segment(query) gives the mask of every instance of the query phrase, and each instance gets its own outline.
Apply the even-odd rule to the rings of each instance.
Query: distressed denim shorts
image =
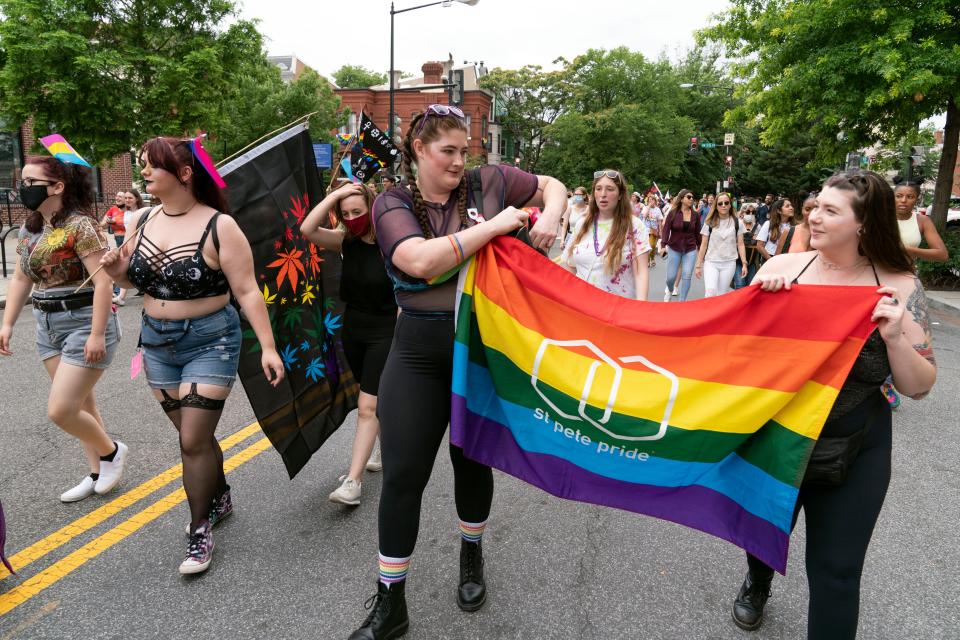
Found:
[[[61,362],[84,368],[105,369],[109,367],[117,350],[121,336],[121,330],[116,313],[111,312],[107,320],[105,331],[106,354],[101,361],[94,363],[85,363],[84,352],[85,344],[90,335],[93,316],[93,305],[82,308],[62,311],[45,312],[33,307],[33,314],[36,321],[36,346],[42,361],[57,356],[61,356]]]
[[[182,383],[195,383],[231,387],[236,377],[242,338],[238,312],[228,304],[222,309],[209,315],[181,320],[162,320],[143,314],[141,337],[145,372],[149,386],[156,389],[175,389]]]

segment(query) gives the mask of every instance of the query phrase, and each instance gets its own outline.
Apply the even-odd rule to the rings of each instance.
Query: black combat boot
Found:
[[[379,581],[377,593],[367,600],[364,607],[371,610],[361,627],[349,636],[349,640],[389,640],[402,637],[408,631],[409,623],[405,598],[405,581],[399,581],[388,586]]]
[[[464,611],[471,612],[479,610],[485,602],[486,596],[486,588],[484,580],[482,546],[480,541],[474,543],[461,540],[459,585],[457,595],[457,602],[460,609]]]
[[[763,609],[771,593],[771,579],[754,581],[748,573],[735,600],[732,614],[733,620],[738,627],[747,630],[755,630],[761,625],[763,617]]]

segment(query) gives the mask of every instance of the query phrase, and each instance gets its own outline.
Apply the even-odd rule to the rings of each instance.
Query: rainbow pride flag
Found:
[[[512,238],[498,238],[483,248],[460,274],[452,397],[451,439],[468,457],[508,473],[563,498],[611,506],[679,523],[725,539],[756,555],[783,574],[785,570],[793,509],[809,456],[845,378],[871,330],[870,314],[879,297],[873,287],[796,286],[789,292],[768,293],[751,286],[723,296],[680,304],[633,301],[603,292],[540,256],[537,252]]]

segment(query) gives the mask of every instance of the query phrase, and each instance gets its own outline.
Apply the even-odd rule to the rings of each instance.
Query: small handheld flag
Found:
[[[92,167],[89,163],[81,157],[62,135],[58,134],[53,134],[40,138],[40,141],[50,154],[65,164],[74,164],[88,167]]]
[[[201,135],[189,141],[190,146],[193,153],[196,158],[214,181],[218,188],[223,189],[227,186],[219,174],[212,160],[203,147],[201,143]]]
[[[355,178],[353,174],[350,160],[344,157],[341,161],[340,165],[346,177],[352,182],[358,182],[357,178]]]
[[[387,133],[379,129],[371,119],[366,114],[361,112],[360,119],[360,125],[357,132],[357,143],[353,148],[350,157],[352,168],[352,173],[358,181],[365,182],[375,176],[377,172],[391,164],[397,159],[399,152],[397,148],[389,139]]]
[[[342,133],[338,133],[336,137],[339,144],[344,146],[349,144],[353,138],[353,134]]]

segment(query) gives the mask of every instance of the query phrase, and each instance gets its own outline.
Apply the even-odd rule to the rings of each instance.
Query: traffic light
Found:
[[[461,69],[454,69],[449,72],[448,77],[448,84],[450,85],[448,89],[448,101],[450,105],[462,105],[464,96],[464,71]]]
[[[394,114],[392,123],[393,135],[393,141],[395,144],[399,144],[402,142],[401,125],[402,122],[400,117],[398,114]]]
[[[689,142],[688,153],[693,154],[698,153],[699,149],[698,137],[691,137]]]

